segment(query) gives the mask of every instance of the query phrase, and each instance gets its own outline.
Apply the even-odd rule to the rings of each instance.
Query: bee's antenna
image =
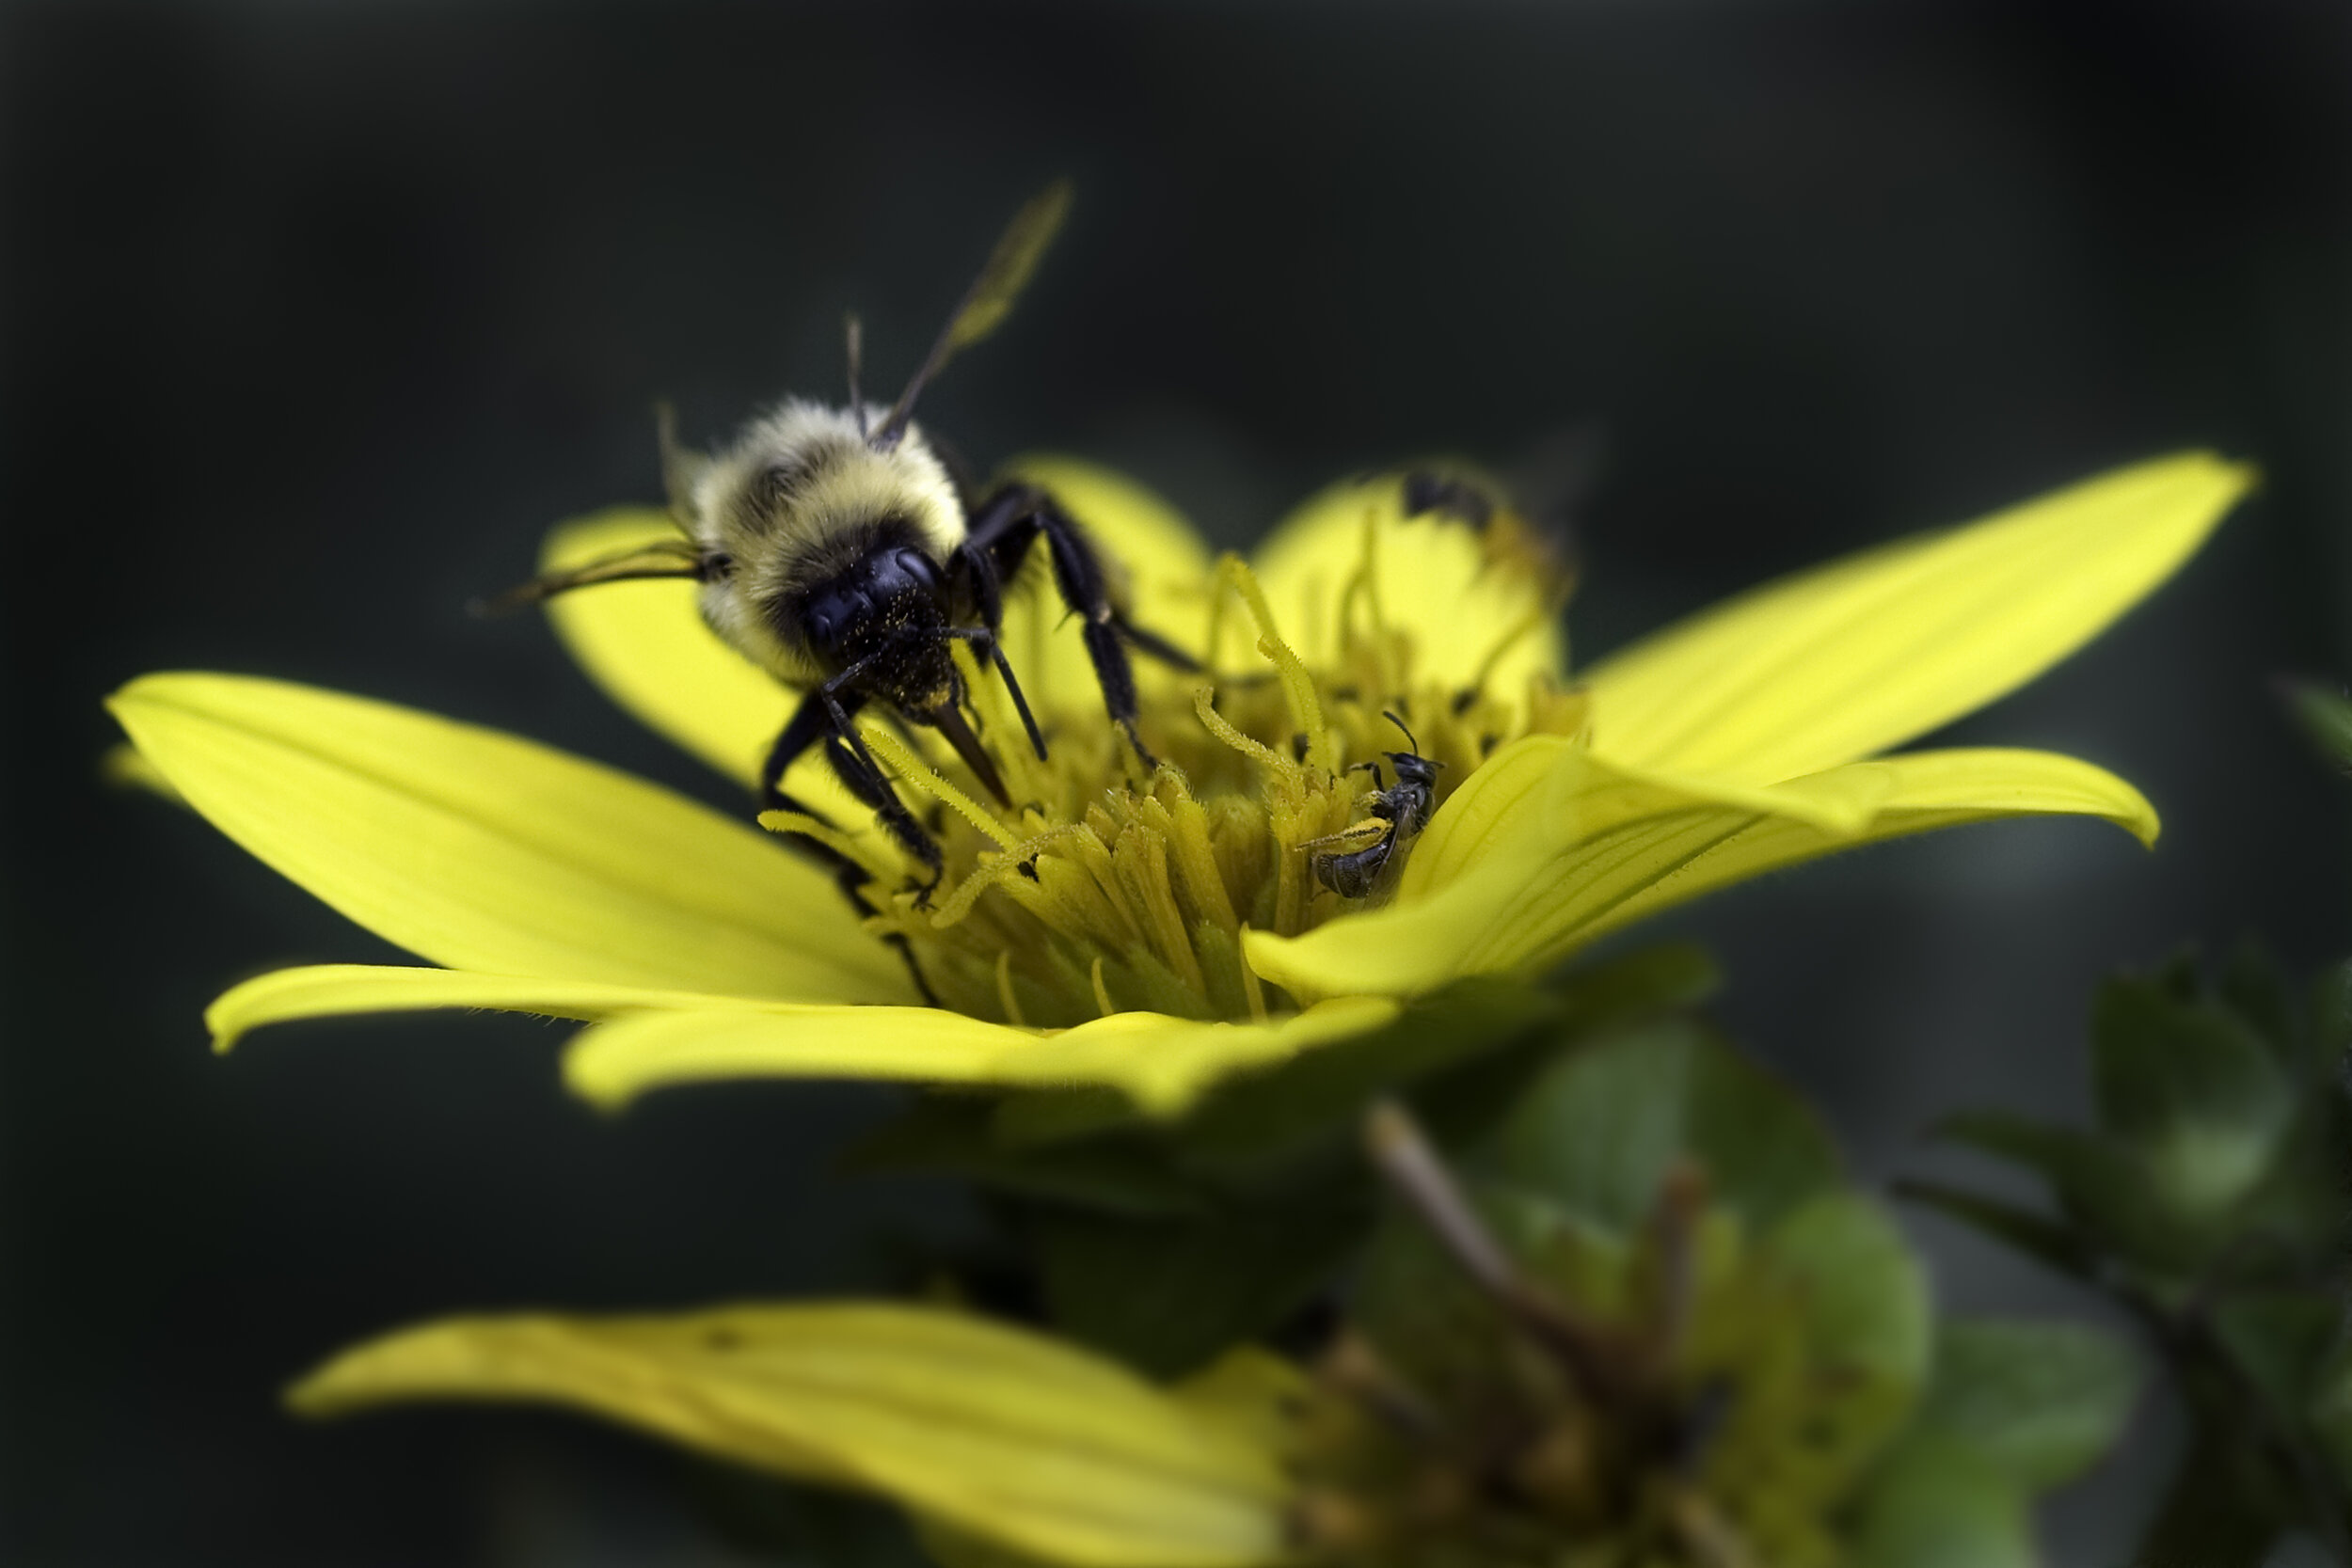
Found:
[[[1405,722],[1395,712],[1383,709],[1383,715],[1403,733],[1407,742],[1408,748],[1414,754],[1418,755],[1418,741]]]
[[[919,393],[957,352],[985,339],[1002,323],[1060,227],[1072,198],[1072,184],[1065,179],[1055,182],[1017,213],[936,342],[868,442],[878,451],[893,451],[902,437]]]
[[[849,400],[860,438],[870,441],[866,410],[862,397],[861,381],[862,353],[862,320],[856,312],[850,311],[844,316],[845,349]]]
[[[691,540],[660,538],[563,570],[551,572],[487,598],[474,601],[469,608],[478,617],[499,616],[584,587],[620,581],[663,578],[703,579],[707,572],[700,551]]]

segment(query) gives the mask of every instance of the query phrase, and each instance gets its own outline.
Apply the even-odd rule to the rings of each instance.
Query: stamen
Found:
[[[888,730],[873,725],[859,725],[868,748],[892,766],[901,779],[946,804],[1007,850],[1016,847],[1018,840],[1010,830],[955,785],[942,771],[922,759]]]
[[[1021,877],[1023,866],[1033,866],[1039,856],[1061,842],[1087,831],[1079,824],[1064,824],[1029,838],[997,855],[984,858],[976,870],[962,880],[932,914],[932,927],[945,929],[964,920],[987,888],[1006,884]]]
[[[1196,713],[1203,726],[1220,742],[1258,762],[1279,777],[1290,781],[1295,780],[1296,769],[1295,765],[1266,746],[1245,735],[1217,714],[1213,705],[1214,689],[1206,685],[1195,689],[1194,698]]]
[[[757,820],[767,831],[807,838],[850,862],[866,872],[869,880],[889,881],[902,867],[882,864],[869,844],[862,843],[837,828],[809,814],[787,810],[771,810],[759,813]]]
[[[1264,1023],[1269,1017],[1262,982],[1248,958],[1246,940],[1242,945],[1241,977],[1252,1021],[1258,1023]]]
[[[1325,895],[1313,872],[1316,856],[1371,847],[1391,830],[1342,764],[1394,745],[1378,714],[1410,714],[1423,736],[1408,748],[1447,763],[1439,804],[1492,747],[1533,731],[1580,733],[1583,700],[1537,674],[1527,689],[1449,709],[1452,689],[1410,679],[1417,638],[1445,629],[1389,624],[1382,574],[1386,511],[1369,510],[1353,561],[1345,538],[1324,572],[1285,586],[1284,614],[1308,642],[1286,641],[1266,588],[1241,560],[1226,556],[1192,596],[1207,599],[1212,685],[1154,679],[1140,686],[1141,721],[1164,763],[1147,769],[1106,723],[1093,685],[1055,694],[1047,689],[1057,650],[1049,615],[1025,616],[1027,637],[1008,623],[1009,653],[1039,721],[1054,736],[1049,758],[1036,756],[1011,693],[978,638],[950,640],[962,691],[954,712],[971,730],[961,768],[935,734],[895,727],[871,712],[850,734],[940,847],[942,864],[919,868],[881,832],[850,832],[804,811],[767,813],[765,826],[810,839],[884,889],[936,868],[935,904],[898,890],[868,917],[878,933],[908,943],[941,1006],[1025,1027],[1061,1029],[1133,1007],[1193,1018],[1263,1022],[1300,1002],[1250,969],[1243,945],[1250,928],[1295,936],[1358,906]],[[1222,645],[1227,615],[1252,630],[1260,659]],[[1010,806],[971,784],[974,750],[996,774]],[[1482,683],[1501,665],[1501,648],[1487,650]],[[1528,633],[1513,626],[1502,647]]]
[[[1157,832],[1133,826],[1119,834],[1112,860],[1127,894],[1145,917],[1145,932],[1152,951],[1196,994],[1206,995],[1206,982],[1172,893],[1166,842]]]
[[[1023,1015],[1012,987],[1010,966],[1011,951],[1008,948],[999,951],[995,968],[998,999],[1008,1022],[1016,1027],[1026,1027],[1026,1022]]]
[[[1183,889],[1200,915],[1224,931],[1234,931],[1238,924],[1223,878],[1216,866],[1206,814],[1197,801],[1182,794],[1171,803],[1151,799],[1142,803],[1169,843]]]
[[[1257,648],[1278,666],[1294,724],[1308,736],[1308,761],[1327,776],[1338,772],[1338,764],[1312,676],[1297,655],[1279,636],[1271,608],[1254,575],[1239,558],[1229,553],[1219,561],[1219,578],[1242,596],[1260,632]]]

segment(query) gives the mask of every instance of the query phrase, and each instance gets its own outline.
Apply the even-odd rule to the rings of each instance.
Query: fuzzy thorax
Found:
[[[1051,759],[1033,756],[1003,687],[958,649],[982,735],[1016,805],[999,809],[960,765],[915,749],[930,737],[865,720],[867,743],[946,850],[945,877],[927,899],[905,863],[877,833],[847,833],[798,813],[767,813],[765,825],[818,840],[864,868],[868,926],[904,947],[939,1004],[976,1017],[1025,1026],[1063,1027],[1119,1011],[1146,1010],[1196,1019],[1261,1019],[1293,1001],[1259,981],[1242,956],[1245,928],[1294,936],[1363,906],[1320,884],[1313,857],[1378,837],[1365,764],[1400,744],[1386,711],[1411,726],[1420,753],[1438,762],[1437,807],[1500,745],[1528,733],[1578,734],[1583,723],[1583,700],[1538,675],[1520,692],[1453,688],[1417,676],[1414,635],[1340,603],[1331,625],[1353,626],[1329,665],[1311,667],[1284,641],[1249,569],[1230,556],[1216,569],[1207,674],[1146,683],[1139,729],[1160,765],[1149,773],[1099,706],[1074,697],[1045,711]],[[1465,629],[1465,636],[1499,640],[1496,627]]]

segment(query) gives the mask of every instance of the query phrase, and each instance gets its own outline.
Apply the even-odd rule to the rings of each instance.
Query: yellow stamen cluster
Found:
[[[1358,906],[1316,879],[1315,858],[1377,845],[1385,835],[1362,765],[1407,746],[1383,710],[1410,725],[1421,754],[1437,761],[1439,803],[1498,746],[1525,733],[1576,733],[1582,724],[1582,700],[1542,680],[1509,695],[1415,680],[1413,637],[1381,620],[1373,530],[1367,525],[1363,561],[1338,594],[1339,656],[1329,668],[1310,667],[1282,638],[1263,592],[1239,559],[1221,560],[1209,587],[1208,673],[1145,682],[1139,728],[1158,765],[1149,772],[1097,705],[1048,710],[1049,761],[1031,753],[1005,689],[958,648],[987,744],[1015,805],[1001,809],[958,762],[919,752],[910,736],[869,721],[863,733],[904,800],[943,846],[946,865],[936,890],[921,890],[906,863],[874,833],[849,834],[799,813],[768,813],[767,826],[815,839],[864,869],[869,927],[904,945],[932,997],[954,1011],[1017,1025],[1056,1028],[1136,1008],[1198,1019],[1259,1019],[1292,1000],[1262,985],[1242,958],[1246,927],[1295,935]],[[1538,624],[1479,631],[1502,652]]]

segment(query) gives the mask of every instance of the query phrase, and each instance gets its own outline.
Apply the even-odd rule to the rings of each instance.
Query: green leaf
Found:
[[[2254,1187],[2267,1170],[2295,1115],[2291,1087],[2271,1050],[2239,1018],[2220,1009],[2178,1000],[2157,985],[2119,977],[2103,987],[2092,1020],[2094,1091],[2105,1130],[2143,1155],[2153,1203],[2180,1223],[2208,1225]]]
[[[2122,1339],[2089,1325],[2071,1323],[1977,1320],[1946,1322],[1939,1335],[1932,1383],[1912,1430],[1967,1449],[2026,1492],[2043,1491],[2080,1474],[2104,1454],[2119,1435],[2138,1396],[2141,1366]]]
[[[2319,683],[2303,680],[2289,680],[2280,683],[2291,715],[2329,763],[2339,770],[2352,775],[2352,697]]]
[[[2341,1098],[2344,1091],[2347,1057],[2352,1057],[2352,958],[2325,968],[2312,985],[2311,1006],[2311,1044],[2315,1077],[2332,1083]]]
[[[1878,1204],[1852,1193],[1835,1192],[1812,1198],[1787,1214],[1765,1238],[1762,1249],[1775,1266],[1805,1283],[1809,1338],[1849,1375],[1903,1392],[1903,1404],[1928,1383],[1932,1353],[1932,1310],[1924,1272],[1890,1216]]]
[[[2154,1199],[2143,1153],[2103,1136],[2001,1111],[1975,1111],[1957,1114],[1936,1125],[1936,1135],[1995,1154],[2033,1170],[2046,1180],[2065,1210],[2090,1240],[2136,1263],[2167,1274],[2178,1275],[2197,1269],[2226,1236],[2226,1229],[2210,1226],[2201,1229],[2185,1225]]]
[[[2343,1317],[2341,1307],[2317,1291],[2275,1291],[2236,1295],[2216,1304],[2210,1312],[2214,1335],[2233,1366],[2263,1400],[2274,1422],[2298,1426],[2336,1347]]]
[[[903,1511],[874,1497],[791,1480],[742,1466],[692,1456],[686,1469],[686,1487],[699,1512],[720,1537],[754,1561],[823,1564],[825,1568],[926,1568],[927,1556]]]
[[[2300,1077],[2303,1053],[2300,1000],[2291,980],[2267,949],[2249,936],[2233,946],[2217,974],[2216,990],[2218,1000],[2267,1043],[2291,1076]]]
[[[2216,1568],[2268,1568],[2280,1541],[2294,1528],[2296,1510],[2256,1434],[2242,1423],[2228,1431],[2201,1423],[2193,1427],[2189,1442],[2140,1536],[2138,1549],[2123,1560],[2161,1568],[2173,1563]]]
[[[2090,1282],[2098,1276],[2097,1252],[2068,1225],[2041,1213],[1938,1182],[1906,1179],[1893,1184],[1896,1196],[1930,1207],[2071,1277]]]
[[[1398,1202],[1384,1206],[1350,1292],[1349,1319],[1416,1389],[1442,1404],[1456,1390],[1478,1387],[1508,1374],[1522,1333],[1431,1234],[1422,1219]],[[1464,1185],[1478,1216],[1523,1275],[1589,1312],[1607,1312],[1622,1304],[1629,1254],[1627,1243],[1532,1194],[1471,1180]]]
[[[847,1149],[843,1165],[852,1172],[925,1172],[956,1175],[998,1192],[1133,1216],[1162,1217],[1205,1213],[1211,1199],[1169,1165],[1164,1154],[1143,1141],[1093,1139],[1040,1147],[1006,1147],[997,1141],[992,1129],[996,1101],[992,1096],[928,1095]]]
[[[1284,1201],[1228,1207],[1199,1218],[1150,1220],[1042,1207],[1031,1214],[1028,1234],[1040,1261],[1048,1312],[1058,1329],[1157,1378],[1188,1373],[1220,1352],[1261,1336],[1311,1299],[1343,1266],[1370,1230],[1373,1215],[1361,1189],[1353,1183],[1321,1188]]]
[[[1766,1225],[1812,1196],[1836,1188],[1841,1172],[1835,1146],[1816,1116],[1784,1085],[1694,1022],[1672,1018],[1565,1055],[1532,1085],[1491,1141],[1491,1164],[1497,1174],[1605,1226],[1629,1232],[1646,1219],[1668,1170],[1686,1157],[1703,1165],[1716,1199]]]
[[[930,1562],[938,1568],[1060,1568],[1050,1560],[1016,1550],[934,1519],[923,1518],[914,1521],[915,1534]],[[821,1568],[837,1568],[831,1560],[817,1559]]]
[[[1515,1046],[1561,1043],[1701,1000],[1718,985],[1717,970],[1702,949],[1691,944],[1669,944],[1634,953],[1541,988],[1493,976],[1470,976],[1414,1003],[1392,1024],[1350,1041],[1344,1050],[1302,1053],[1264,1070],[1227,1080],[1196,1107],[1174,1136],[1189,1165],[1245,1182],[1294,1164],[1327,1161],[1335,1151],[1352,1154],[1358,1117],[1379,1094],[1435,1084],[1482,1064],[1495,1064]],[[1139,1126],[1136,1110],[1118,1095],[1081,1092],[1022,1095],[1002,1103],[995,1129],[1000,1143],[1041,1145]]]
[[[2033,1543],[2026,1493],[2014,1479],[1965,1443],[1927,1437],[1906,1442],[1874,1476],[1858,1507],[1849,1568],[2036,1568],[2040,1559]]]
[[[1352,1151],[1361,1113],[1378,1095],[1421,1082],[1539,1033],[1546,1041],[1562,1037],[1571,1026],[1572,1009],[1543,990],[1508,980],[1473,976],[1410,1006],[1394,1023],[1341,1050],[1301,1054],[1264,1073],[1231,1081],[1213,1093],[1177,1134],[1191,1160],[1231,1172],[1295,1161],[1336,1142]]]
[[[2340,1341],[2312,1381],[2312,1389],[2307,1403],[2308,1420],[2333,1471],[2339,1487],[2352,1492],[2352,1341]]]

